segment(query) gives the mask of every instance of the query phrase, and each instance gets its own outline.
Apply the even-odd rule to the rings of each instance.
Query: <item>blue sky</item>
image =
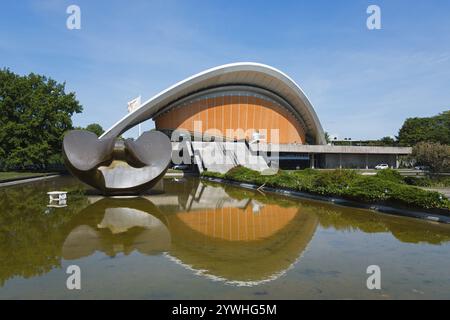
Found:
[[[59,81],[66,81],[68,91],[75,91],[84,108],[83,113],[74,117],[74,124],[83,126],[96,121],[106,129],[126,114],[126,102],[139,95],[145,100],[171,85],[193,74],[218,65],[240,61],[253,61],[271,65],[287,73],[302,87],[313,103],[325,130],[342,138],[365,139],[396,135],[406,117],[430,116],[450,109],[450,1],[357,0],[339,1],[288,1],[226,0],[142,1],[138,0],[118,1],[66,1],[60,0],[10,1],[2,0],[0,12],[0,66],[21,74],[33,72],[47,75]],[[370,31],[366,28],[367,8],[371,3],[380,6],[382,15],[382,29]],[[66,25],[66,9],[72,3],[81,7],[81,30],[67,30]],[[152,127],[153,123],[147,122],[144,129]]]

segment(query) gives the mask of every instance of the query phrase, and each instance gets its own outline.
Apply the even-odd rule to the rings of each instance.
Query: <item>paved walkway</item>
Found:
[[[37,181],[49,179],[61,176],[58,174],[53,174],[55,175],[51,175],[38,177],[23,179],[12,181],[0,183],[0,187],[12,186],[15,185],[27,183]]]
[[[198,174],[194,172],[187,171],[185,172],[166,172],[164,178],[175,178],[192,177],[196,177],[200,176]]]

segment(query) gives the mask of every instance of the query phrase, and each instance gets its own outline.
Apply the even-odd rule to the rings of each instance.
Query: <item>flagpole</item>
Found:
[[[128,111],[129,113],[133,112],[141,106],[141,96],[139,96],[133,100],[129,102],[128,103]],[[141,122],[140,124],[139,122],[138,127],[138,138],[141,136],[142,132]]]
[[[138,128],[138,139],[141,135],[141,123],[139,123]],[[138,100],[138,109],[141,105],[141,95],[139,95]]]

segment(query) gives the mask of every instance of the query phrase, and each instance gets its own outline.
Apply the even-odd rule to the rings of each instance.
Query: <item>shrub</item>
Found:
[[[392,194],[391,196],[392,200],[422,208],[437,208],[450,209],[450,202],[444,197],[440,193],[436,192],[428,191],[409,186],[399,186],[392,190]]]
[[[356,200],[360,200],[372,202],[377,201],[383,201],[388,200],[393,189],[395,184],[391,182],[387,181],[383,181],[375,177],[360,177],[354,184],[343,190],[343,196],[352,199]]]
[[[302,170],[304,171],[300,171],[290,172],[290,174],[296,181],[297,187],[296,187],[299,191],[312,192],[315,178],[315,173],[312,171],[306,170]]]
[[[224,175],[220,173],[211,171],[204,171],[202,174],[202,176],[214,178],[224,178]]]
[[[406,184],[413,186],[427,187],[431,187],[432,186],[432,182],[430,178],[407,177],[405,177],[404,180]]]
[[[354,171],[348,170],[336,170],[332,171],[317,172],[313,183],[313,187],[317,193],[321,194],[325,194],[340,195],[344,189],[346,189],[357,179],[358,175]]]
[[[299,185],[299,179],[298,179],[293,175],[288,172],[284,171],[280,171],[278,174],[267,176],[266,175],[263,183],[264,183],[268,186],[275,187],[279,187],[289,189],[297,189]]]
[[[404,180],[406,184],[414,186],[426,187],[430,187],[443,188],[450,187],[450,177],[448,176],[432,176],[428,177],[422,177],[424,178],[416,177],[405,177]]]
[[[404,179],[398,171],[390,169],[385,169],[387,170],[379,170],[381,171],[377,172],[376,177],[386,181],[389,181],[397,183],[404,183]]]
[[[231,169],[225,174],[225,178],[228,179],[242,182],[257,183],[258,183],[258,178],[262,177],[261,176],[258,172],[247,168],[242,166],[238,166]]]

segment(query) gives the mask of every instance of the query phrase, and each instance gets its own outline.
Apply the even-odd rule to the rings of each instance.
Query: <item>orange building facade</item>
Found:
[[[232,140],[234,139],[241,140],[245,139],[252,140],[254,133],[258,133],[262,140],[268,143],[279,143],[283,144],[292,143],[305,144],[305,129],[301,122],[289,108],[268,96],[245,91],[224,91],[213,94],[199,94],[191,98],[186,98],[183,102],[168,108],[154,117],[155,125],[158,130],[170,130],[183,129],[195,134],[203,134],[207,136],[218,136],[224,139]]]

